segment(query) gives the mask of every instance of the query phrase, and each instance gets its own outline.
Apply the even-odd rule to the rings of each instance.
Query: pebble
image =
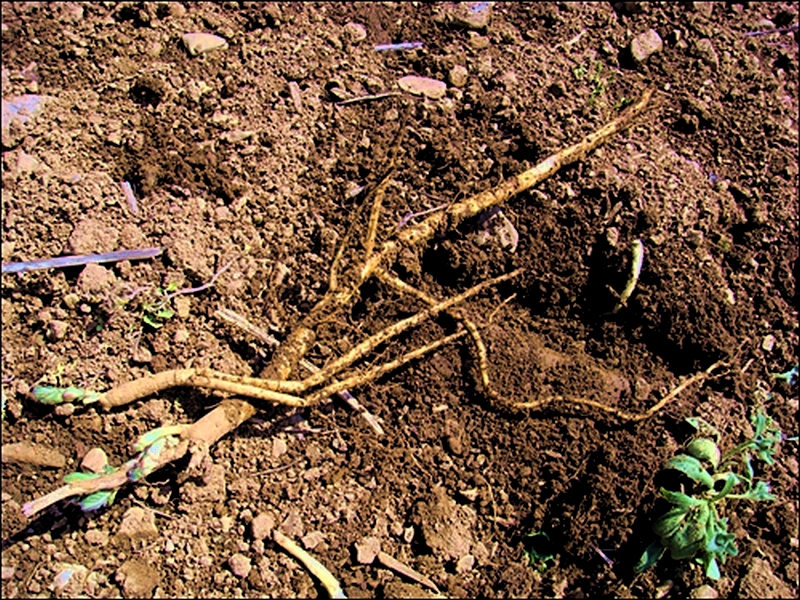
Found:
[[[663,43],[661,38],[655,30],[651,29],[631,39],[630,48],[631,56],[636,63],[640,64],[648,60],[650,56],[663,50]]]
[[[2,574],[0,577],[3,581],[12,579],[16,571],[15,567],[3,566],[2,569]]]
[[[719,58],[711,41],[708,38],[704,38],[697,41],[694,48],[696,55],[704,62],[715,70],[719,69]]]
[[[486,2],[471,2],[458,5],[453,15],[453,22],[457,25],[471,29],[485,29],[488,25],[491,19],[492,14],[491,5]]]
[[[465,67],[460,65],[456,65],[449,71],[448,76],[448,80],[450,84],[456,87],[463,87],[467,82],[469,75],[468,71]]]
[[[130,540],[131,542],[158,537],[158,530],[155,521],[155,517],[154,513],[137,506],[127,510],[123,516],[121,523],[116,534],[117,539],[121,541],[126,540]]]
[[[776,340],[775,335],[769,334],[763,338],[761,346],[762,349],[770,353],[774,347]]]
[[[195,56],[199,54],[222,48],[227,48],[227,42],[224,38],[212,34],[195,32],[196,33],[187,33],[182,36],[182,40],[188,51],[191,56]]]
[[[57,416],[64,417],[68,417],[75,413],[76,408],[74,404],[69,403],[67,404],[62,404],[55,407],[54,412]]]
[[[428,98],[433,99],[439,99],[445,96],[447,87],[445,83],[434,79],[412,75],[401,77],[398,83],[399,87],[404,91],[408,92],[415,95],[423,95]]]
[[[260,513],[255,517],[251,523],[251,534],[255,540],[263,540],[270,536],[276,525],[276,521],[273,515],[269,513]]]
[[[324,535],[319,531],[314,531],[305,535],[301,540],[301,541],[306,550],[311,550],[313,549],[325,541]]]
[[[87,531],[84,537],[87,543],[98,546],[106,546],[109,540],[109,536],[106,532],[96,529],[92,529]]]
[[[76,597],[82,593],[85,581],[89,573],[88,569],[84,566],[79,564],[68,564],[62,563],[56,567],[57,574],[54,578],[53,582],[56,592],[65,596],[69,596]]]
[[[367,32],[364,26],[358,23],[350,22],[345,25],[343,29],[344,36],[353,44],[357,44],[367,38]]]
[[[475,557],[470,554],[466,554],[458,560],[457,564],[455,569],[457,574],[463,574],[469,572],[473,569],[475,562]]]
[[[252,568],[252,564],[251,559],[239,553],[236,553],[229,558],[228,563],[234,575],[242,579],[248,576]]]
[[[469,46],[475,50],[482,50],[488,48],[490,44],[490,41],[488,37],[475,34],[474,32],[470,32],[470,38],[468,42]]]
[[[712,16],[715,2],[703,1],[701,2],[690,2],[690,6],[692,10],[708,18]]]
[[[160,582],[160,574],[158,570],[149,564],[143,561],[135,559],[130,559],[121,565],[115,575],[115,581],[122,586],[123,594],[126,598],[147,598],[152,597],[153,592]]]
[[[357,552],[356,559],[359,564],[371,564],[377,555],[381,550],[381,541],[377,537],[371,536],[367,536],[355,544],[356,552]]]
[[[287,445],[284,439],[278,438],[274,438],[273,440],[271,453],[273,458],[277,459],[278,458],[287,452]]]
[[[697,599],[715,599],[719,597],[719,593],[712,587],[706,584],[694,589],[690,591],[690,598]]]
[[[51,341],[63,339],[66,335],[68,330],[68,325],[66,322],[59,320],[52,320],[47,325],[46,334],[46,338]]]

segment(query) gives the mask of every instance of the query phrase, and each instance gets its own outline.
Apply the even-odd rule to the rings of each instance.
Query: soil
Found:
[[[730,501],[723,509],[739,547],[715,583],[693,561],[665,558],[640,576],[632,568],[654,537],[650,526],[664,509],[658,472],[691,434],[683,419],[699,415],[717,427],[727,448],[751,431],[747,417],[760,405],[788,435],[797,428],[797,389],[771,376],[798,364],[796,301],[798,141],[797,5],[788,3],[491,3],[487,6],[415,3],[79,3],[7,2],[2,4],[2,98],[37,93],[42,101],[35,113],[3,127],[2,262],[160,246],[165,252],[154,259],[2,275],[3,443],[32,442],[64,455],[67,466],[52,468],[7,462],[2,465],[2,597],[77,595],[96,597],[324,596],[316,579],[261,531],[279,526],[334,573],[348,596],[424,596],[431,591],[377,564],[360,564],[356,544],[379,548],[432,580],[447,596],[685,597],[691,592],[743,597],[796,597],[798,584],[797,440],[783,440],[774,465],[754,463],[778,499],[773,502]],[[659,104],[638,126],[489,215],[442,233],[420,253],[400,256],[394,270],[409,283],[441,299],[520,266],[525,276],[490,289],[464,304],[484,336],[496,388],[518,402],[558,396],[592,399],[632,412],[646,410],[686,378],[721,359],[728,362],[716,378],[687,388],[650,419],[627,424],[596,410],[556,401],[528,413],[506,409],[479,391],[472,345],[462,341],[351,392],[383,423],[383,437],[339,400],[307,410],[267,407],[211,448],[212,465],[205,480],[180,478],[185,461],[150,476],[147,484],[125,488],[109,508],[87,514],[65,502],[28,521],[21,505],[52,490],[97,446],[117,465],[129,459],[131,441],[154,426],[195,421],[220,400],[220,395],[181,387],[109,413],[93,406],[45,407],[30,401],[29,388],[40,383],[104,390],[149,373],[193,365],[254,376],[268,364],[272,350],[214,316],[221,307],[233,310],[283,340],[327,291],[329,267],[367,188],[383,178],[399,129],[405,130],[381,215],[379,240],[390,239],[406,215],[464,199],[526,169],[606,123],[651,85]],[[308,359],[322,366],[370,334],[421,309],[417,300],[370,281],[356,305],[320,326]],[[443,316],[384,346],[364,359],[374,365],[456,330],[453,320]],[[175,297],[172,316],[153,316],[159,287],[200,287],[231,261],[212,287]],[[555,558],[542,570],[527,565],[526,534],[547,532]],[[433,98],[401,91],[397,80],[409,74],[444,81],[447,94]],[[631,242],[645,244],[642,274],[626,306],[611,314],[631,272]],[[189,32],[213,33],[228,45],[192,57],[181,40]],[[374,45],[420,40],[422,48],[380,51]],[[503,215],[520,236],[515,249],[504,243]],[[130,208],[119,182],[131,182],[139,211]],[[66,567],[76,573],[63,588]]]

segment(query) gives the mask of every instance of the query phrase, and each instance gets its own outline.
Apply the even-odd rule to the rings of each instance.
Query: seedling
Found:
[[[752,454],[769,465],[774,464],[774,455],[782,436],[780,429],[762,409],[758,409],[751,418],[754,435],[723,454],[718,447],[719,433],[708,423],[697,417],[685,420],[701,434],[686,445],[686,454],[679,454],[667,462],[666,468],[680,471],[694,482],[689,490],[674,491],[661,488],[659,493],[674,506],[654,523],[653,530],[660,538],[647,548],[636,566],[636,571],[641,572],[654,565],[667,549],[675,560],[694,558],[697,563],[702,564],[708,577],[717,581],[721,576],[719,566],[727,557],[738,554],[734,535],[727,530],[727,518],[721,518],[718,511],[722,501],[735,499],[757,501],[775,500],[766,481],[756,481],[752,461]],[[713,435],[713,440],[703,434]]]
[[[164,288],[156,288],[157,301],[143,303],[142,308],[143,312],[142,319],[144,323],[155,329],[161,328],[167,320],[174,316],[174,311],[170,308],[171,293],[178,289],[178,283],[172,281]]]
[[[525,547],[523,551],[527,559],[530,566],[540,574],[545,572],[549,567],[553,566],[555,559],[555,554],[553,549],[553,545],[547,533],[543,532],[531,532],[525,535]]]

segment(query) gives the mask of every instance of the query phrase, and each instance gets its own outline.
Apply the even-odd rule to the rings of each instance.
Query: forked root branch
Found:
[[[180,369],[157,374],[121,385],[104,394],[88,393],[84,390],[47,388],[47,403],[82,398],[87,402],[98,401],[105,409],[120,406],[174,386],[194,386],[226,392],[253,399],[292,406],[309,406],[338,391],[367,383],[466,334],[471,336],[477,349],[482,383],[489,396],[494,394],[488,372],[486,350],[476,325],[456,306],[481,291],[519,274],[519,270],[482,283],[454,297],[439,301],[396,280],[394,285],[414,294],[428,304],[428,308],[369,337],[344,355],[302,380],[288,380],[313,342],[317,325],[335,312],[351,306],[362,284],[375,275],[387,275],[399,252],[421,246],[436,235],[534,186],[567,165],[576,162],[620,132],[633,125],[650,106],[652,90],[647,90],[638,101],[609,123],[577,143],[554,154],[527,171],[477,195],[452,205],[399,232],[396,237],[377,245],[377,228],[382,199],[389,182],[388,175],[373,190],[373,203],[365,235],[361,240],[364,255],[343,268],[343,255],[351,237],[351,228],[337,252],[330,272],[328,292],[295,329],[276,353],[263,378],[233,376],[208,369]],[[193,443],[210,445],[237,427],[255,412],[253,405],[245,400],[227,400],[177,436],[168,434],[147,446],[140,454],[113,473],[70,484],[25,506],[25,514],[30,515],[63,498],[118,488],[128,481],[139,481],[149,473],[191,452]],[[465,327],[461,331],[408,352],[383,365],[334,379],[366,355],[410,328],[445,311],[451,311]],[[589,401],[564,399],[633,420],[644,419],[669,401],[669,397],[642,415],[634,415]],[[516,403],[516,408],[534,408],[544,403]],[[390,173],[396,160],[400,135],[390,161]],[[54,397],[63,392],[63,399]]]

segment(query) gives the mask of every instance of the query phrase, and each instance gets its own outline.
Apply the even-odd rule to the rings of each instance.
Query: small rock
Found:
[[[86,454],[81,462],[81,468],[86,471],[93,473],[101,473],[108,464],[108,458],[105,452],[99,448],[93,448]]]
[[[158,530],[156,525],[154,513],[137,506],[127,510],[124,514],[121,522],[116,534],[116,540],[123,543],[128,541],[134,544],[139,541],[158,537]]]
[[[451,85],[459,88],[464,86],[467,82],[469,74],[467,69],[463,66],[459,65],[455,65],[449,72],[448,75],[448,79]]]
[[[470,554],[466,554],[458,560],[455,569],[457,574],[463,574],[469,572],[473,569],[475,562],[475,557]]]
[[[314,531],[305,535],[301,540],[302,544],[308,551],[313,549],[325,541],[325,536],[319,531]]]
[[[174,304],[176,314],[179,318],[184,319],[188,318],[190,316],[191,308],[191,298],[182,295],[174,298],[173,302]]]
[[[278,458],[287,452],[287,445],[284,439],[278,438],[274,438],[272,445],[272,457],[276,459]]]
[[[42,170],[42,163],[35,157],[22,151],[20,151],[17,158],[16,171],[21,174],[38,172],[38,171]]]
[[[273,515],[269,513],[260,513],[255,517],[251,523],[251,534],[255,540],[263,540],[271,536],[276,524],[276,521]]]
[[[476,30],[485,29],[488,25],[491,19],[492,14],[491,5],[486,2],[471,2],[467,3],[459,4],[453,14],[453,21],[456,25]]]
[[[62,563],[57,565],[55,569],[57,573],[53,581],[54,587],[57,593],[67,596],[77,597],[83,592],[84,584],[90,571],[84,566],[79,564],[72,564]]]
[[[130,559],[121,565],[115,575],[115,581],[122,586],[123,595],[127,598],[147,598],[152,597],[153,592],[160,582],[160,574],[158,570],[149,564],[143,561],[135,559]]]
[[[761,31],[771,31],[776,29],[775,23],[768,19],[761,19],[755,23],[753,29]]]
[[[650,56],[663,50],[663,43],[661,38],[655,30],[651,29],[633,38],[630,44],[630,50],[632,58],[636,63],[640,64],[648,60]]]
[[[797,597],[794,592],[782,579],[775,575],[769,562],[763,559],[757,558],[753,558],[750,566],[746,574],[740,581],[738,596],[744,598],[753,598],[764,597],[766,591],[768,596],[776,598],[786,598]]]
[[[185,343],[190,339],[190,335],[188,330],[184,328],[176,330],[172,340],[176,343]]]
[[[762,349],[770,353],[774,347],[776,340],[775,335],[769,334],[764,337],[761,346]]]
[[[472,489],[459,490],[459,495],[470,502],[475,502],[479,494],[478,488],[470,488]]]
[[[78,278],[77,284],[78,288],[84,297],[89,297],[106,292],[111,289],[116,281],[116,277],[111,270],[99,264],[92,263],[85,266]]]
[[[690,598],[697,599],[709,599],[713,600],[719,597],[719,593],[712,587],[706,584],[694,589],[690,591]]]
[[[132,353],[131,359],[138,364],[147,364],[151,362],[153,357],[149,349],[139,344]]]
[[[109,535],[105,532],[98,529],[92,529],[87,531],[84,537],[87,543],[98,546],[106,546],[109,541]]]
[[[718,70],[719,66],[719,59],[715,49],[711,41],[706,38],[704,38],[697,41],[694,48],[695,54],[704,62],[715,70]]]
[[[115,227],[105,225],[96,219],[89,218],[81,221],[76,225],[71,234],[67,244],[67,248],[70,253],[78,255],[109,252],[116,249],[119,236],[119,230]]]
[[[51,341],[63,339],[66,335],[69,327],[66,322],[58,320],[52,320],[47,325],[46,338]]]
[[[367,32],[364,26],[358,23],[350,22],[345,25],[343,29],[344,37],[349,40],[353,44],[357,44],[367,38]]]
[[[13,578],[16,571],[15,567],[6,566],[2,566],[2,574],[0,577],[3,581],[9,580]]]
[[[54,414],[61,417],[68,417],[75,413],[76,408],[74,404],[69,403],[59,405],[54,408]]]
[[[252,568],[252,564],[251,559],[237,552],[228,559],[228,564],[233,574],[240,578],[244,579],[249,575]]]
[[[488,37],[475,34],[474,32],[470,32],[470,37],[468,43],[471,48],[475,50],[483,50],[489,47],[490,41]]]
[[[399,87],[404,91],[408,92],[415,95],[423,95],[428,98],[433,99],[439,99],[445,96],[447,87],[445,83],[434,79],[412,75],[401,78],[398,82]]]
[[[206,33],[195,32],[182,35],[182,40],[188,51],[191,56],[195,56],[199,54],[222,48],[227,48],[227,41],[222,37]]]
[[[177,2],[168,2],[170,16],[175,18],[179,18],[185,15],[187,11],[185,7],[181,3]]]
[[[690,2],[690,6],[692,10],[708,18],[712,16],[715,2],[704,1],[702,2]]]
[[[356,543],[355,546],[357,554],[356,559],[359,564],[371,564],[377,555],[381,550],[381,540],[372,536],[367,536],[362,539],[361,542]]]

